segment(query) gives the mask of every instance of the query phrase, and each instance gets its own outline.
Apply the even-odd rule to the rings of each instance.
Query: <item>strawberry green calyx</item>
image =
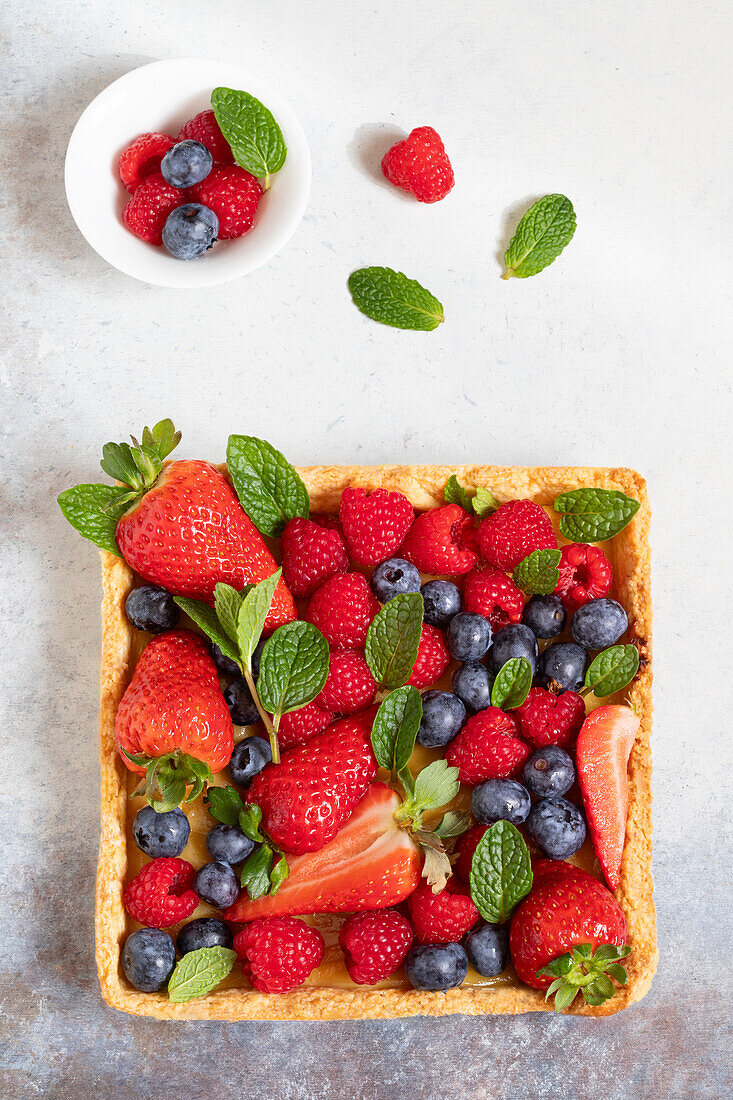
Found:
[[[184,803],[192,802],[201,794],[207,784],[214,779],[209,765],[195,757],[177,750],[156,758],[140,754],[132,754],[122,750],[126,758],[138,767],[145,768],[145,781],[132,793],[131,797],[144,794],[152,808],[158,813],[168,812]]]
[[[587,1004],[594,1006],[602,1004],[616,993],[612,978],[624,986],[628,978],[627,971],[618,961],[629,955],[631,947],[603,944],[593,952],[591,943],[573,946],[570,952],[564,954],[537,971],[537,977],[549,976],[555,979],[549,987],[545,999],[555,996],[555,1011],[559,1012],[569,1007],[580,991]]]
[[[454,830],[463,831],[463,820],[458,820],[460,815],[454,813],[446,814],[435,830],[423,828],[423,815],[428,811],[441,808],[454,799],[460,791],[457,768],[449,766],[443,758],[435,761],[422,770],[414,779],[406,766],[399,773],[399,778],[407,796],[394,815],[395,823],[407,830],[423,852],[424,858],[422,874],[436,895],[442,890],[451,874],[451,864],[442,838],[456,834]],[[446,819],[450,819],[450,824],[443,827]]]

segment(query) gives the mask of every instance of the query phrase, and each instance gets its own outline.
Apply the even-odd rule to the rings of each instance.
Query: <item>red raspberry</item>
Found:
[[[454,173],[441,139],[433,128],[425,126],[414,129],[407,138],[395,144],[384,156],[382,162],[382,172],[393,185],[411,193],[421,202],[432,203],[443,199],[454,186]]]
[[[392,975],[400,966],[412,943],[413,935],[409,922],[395,908],[355,913],[346,919],[339,932],[339,941],[346,958],[346,964],[351,980],[357,984],[374,984]]]
[[[321,933],[301,920],[290,916],[259,919],[245,925],[234,938],[233,947],[240,959],[243,973],[255,990],[267,993],[287,993],[298,987],[321,962],[324,954],[324,941]]]
[[[411,504],[403,494],[378,488],[370,492],[363,488],[347,488],[342,492],[339,514],[350,556],[357,566],[375,566],[388,558],[398,549],[414,520],[414,512]]]
[[[219,220],[218,240],[239,238],[251,229],[263,191],[256,178],[237,165],[214,168],[206,178],[189,190],[192,197],[213,211]]]
[[[335,717],[333,713],[320,707],[314,701],[282,716],[278,732],[278,739],[281,750],[285,750],[308,740],[331,724]]]
[[[319,628],[332,649],[361,649],[365,645],[368,628],[380,607],[363,575],[356,573],[334,575],[322,585],[311,598],[304,617]]]
[[[368,706],[374,701],[378,687],[363,656],[357,652],[349,650],[342,650],[331,653],[329,671],[325,686],[315,701],[320,707],[330,710],[339,715],[351,714]]]
[[[423,881],[408,899],[408,908],[416,937],[423,943],[440,943],[459,942],[479,918],[479,913],[466,888],[452,877],[440,893],[435,894],[428,883]]]
[[[343,538],[337,530],[327,529],[309,519],[295,518],[287,523],[282,535],[282,555],[284,580],[295,597],[310,597],[322,583],[334,574],[348,571],[349,563]]]
[[[457,844],[458,859],[454,866],[454,872],[465,884],[469,885],[472,860],[477,846],[484,834],[490,826],[486,824],[480,824],[474,826],[461,836]]]
[[[559,581],[555,591],[562,599],[571,613],[590,600],[606,596],[610,589],[613,578],[612,566],[604,553],[599,547],[587,544],[577,543],[562,547],[559,568]]]
[[[123,210],[123,221],[127,228],[135,235],[141,239],[155,245],[162,245],[162,232],[167,218],[173,209],[185,203],[185,193],[178,189],[171,187],[164,179],[160,172],[154,172],[146,177],[128,201]]]
[[[529,755],[530,750],[518,737],[518,724],[512,716],[492,706],[471,717],[450,745],[446,757],[449,765],[459,767],[459,782],[469,786],[474,786],[488,779],[509,777],[517,772]]]
[[[445,672],[450,662],[450,655],[444,640],[443,633],[438,629],[428,624],[424,624],[422,630],[417,657],[407,684],[419,688],[426,688],[432,686]]]
[[[132,917],[146,926],[162,928],[178,923],[191,915],[199,903],[198,897],[192,888],[195,872],[191,864],[183,859],[160,857],[144,865],[138,874],[125,888],[123,898],[124,907]]]
[[[501,505],[496,512],[484,518],[479,524],[478,535],[481,555],[489,564],[510,572],[530,553],[538,549],[557,547],[557,541],[550,517],[538,503],[527,499],[509,501]]]
[[[213,110],[205,110],[188,121],[180,130],[177,140],[181,141],[187,139],[198,141],[205,145],[212,154],[214,168],[230,165],[234,164],[234,157],[230,147],[223,135],[217,121]]]
[[[122,153],[118,162],[118,172],[127,192],[134,193],[147,176],[160,170],[161,160],[170,147],[175,143],[176,139],[160,132],[151,132],[138,135]]]
[[[423,573],[456,575],[468,572],[476,565],[477,556],[474,549],[475,541],[475,530],[472,519],[459,505],[449,504],[418,515],[402,545],[400,555],[413,564]]]
[[[567,691],[558,696],[540,687],[533,687],[523,704],[513,712],[519,722],[521,735],[536,749],[552,744],[567,749],[574,741],[586,716],[584,699],[574,691]]]
[[[324,513],[317,513],[311,512],[310,517],[311,521],[324,528],[336,530],[343,536],[343,529],[338,515],[331,515]]]
[[[481,614],[488,619],[494,632],[512,623],[520,623],[524,605],[524,597],[521,591],[505,573],[500,570],[490,567],[482,570],[476,570],[466,577],[463,589],[463,611]]]

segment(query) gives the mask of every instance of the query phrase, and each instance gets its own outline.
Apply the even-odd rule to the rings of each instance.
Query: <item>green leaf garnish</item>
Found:
[[[514,709],[522,705],[529,693],[532,683],[533,676],[531,663],[526,657],[510,658],[501,668],[497,674],[491,690],[491,705],[505,710]]]
[[[471,502],[472,498],[467,489],[462,486],[458,480],[457,475],[453,474],[447,480],[444,491],[444,500],[446,504],[456,504],[467,511],[471,511]]]
[[[518,564],[514,570],[513,577],[514,582],[525,594],[549,594],[553,593],[559,581],[559,564],[561,557],[560,549],[547,548],[533,551]]]
[[[416,281],[388,267],[369,267],[352,272],[347,283],[355,305],[365,315],[383,324],[403,329],[430,331],[444,321],[443,307],[439,301]]]
[[[633,644],[611,646],[597,655],[587,670],[584,683],[584,693],[591,690],[597,698],[602,698],[623,690],[634,678],[639,668],[639,651]]]
[[[214,593],[214,609],[219,623],[233,643],[237,645],[237,622],[242,599],[239,592],[231,586],[219,581],[215,586]]]
[[[285,457],[268,442],[251,436],[230,435],[227,446],[227,466],[235,489],[244,510],[261,533],[268,536],[279,536],[289,519],[308,516],[310,504],[307,490],[302,480]]]
[[[484,487],[478,486],[472,501],[472,505],[474,513],[478,518],[482,518],[495,512],[499,507],[499,503],[490,491]]]
[[[434,830],[435,834],[442,838],[447,838],[461,835],[468,830],[471,824],[471,818],[469,814],[461,811],[449,811],[443,817]]]
[[[365,657],[374,678],[380,686],[390,689],[402,686],[409,678],[417,656],[422,629],[424,605],[422,597],[419,593],[404,593],[393,598],[382,607],[369,626],[366,640]]]
[[[231,971],[237,958],[236,951],[220,946],[202,948],[189,952],[176,964],[168,983],[168,991],[170,1002],[183,1003],[204,995],[214,989]]]
[[[188,598],[175,596],[174,601],[205,634],[211,640],[219,647],[224,655],[241,665],[241,658],[237,647],[232,641],[221,625],[215,610],[203,602]]]
[[[507,279],[513,276],[524,278],[535,275],[554,261],[572,239],[576,228],[576,216],[572,204],[564,195],[552,194],[543,197],[530,208],[521,219],[504,257],[507,269],[501,278]]]
[[[516,826],[502,819],[490,827],[479,841],[473,857],[470,875],[470,893],[482,917],[491,923],[500,923],[508,919],[515,907],[531,890],[533,878],[529,851]]]
[[[573,946],[570,952],[560,956],[536,972],[538,976],[554,977],[546,993],[546,1001],[554,994],[556,1013],[565,1010],[572,1004],[579,991],[588,1005],[598,1006],[614,996],[616,992],[611,977],[624,986],[628,979],[627,970],[617,961],[628,956],[631,950],[629,946],[601,945],[593,953],[591,943]]]
[[[116,530],[117,522],[129,505],[124,500],[124,491],[117,487],[103,484],[81,484],[61,492],[58,498],[58,504],[65,518],[82,536],[101,548],[121,558],[116,541]]]
[[[560,494],[554,502],[555,511],[561,514],[560,530],[564,537],[574,542],[602,542],[612,537],[625,528],[639,510],[641,503],[620,491],[597,488],[584,488]]]
[[[453,474],[449,478],[445,485],[444,494],[444,502],[457,504],[465,510],[481,518],[497,510],[499,504],[490,491],[483,487],[476,487],[473,493],[468,489],[462,486],[458,480],[457,475]]]
[[[215,116],[224,136],[231,148],[236,162],[247,171],[264,181],[265,191],[270,187],[270,176],[281,169],[286,160],[287,148],[282,132],[269,109],[249,93],[218,86],[212,93],[211,101]]]
[[[273,865],[273,849],[268,843],[264,843],[250,855],[242,867],[240,877],[241,887],[247,891],[250,900],[254,901],[268,893],[271,888],[271,873]]]
[[[413,808],[421,812],[426,810],[439,808],[445,805],[458,795],[460,788],[460,783],[458,779],[458,769],[448,765],[446,759],[438,759],[420,771],[414,780],[414,789],[410,799]]]
[[[273,600],[274,594],[282,574],[280,567],[270,576],[251,588],[240,602],[236,623],[236,639],[243,666],[250,670],[252,657],[261,637],[265,622]]]
[[[243,832],[252,840],[258,843],[264,842],[265,838],[260,829],[262,814],[261,808],[257,804],[249,803],[240,813],[238,817],[238,823]]]
[[[399,688],[389,694],[381,704],[374,720],[371,737],[374,754],[378,764],[396,774],[406,767],[412,753],[422,716],[422,701],[420,693],[413,686]]]
[[[244,805],[238,791],[233,786],[210,786],[207,790],[204,801],[212,817],[225,824],[235,826],[239,825],[240,815],[244,810]]]
[[[261,654],[257,688],[262,705],[267,711],[278,716],[300,708],[313,700],[320,692],[325,684],[329,668],[329,647],[324,637],[313,624],[302,621],[295,621],[279,627],[266,643]]]

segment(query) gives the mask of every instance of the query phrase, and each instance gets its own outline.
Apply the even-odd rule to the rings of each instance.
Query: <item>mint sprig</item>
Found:
[[[377,763],[382,767],[390,769],[394,777],[407,766],[414,747],[422,716],[422,701],[420,693],[413,686],[405,686],[390,692],[381,704],[375,717],[371,735],[372,746]]]
[[[386,325],[403,329],[431,331],[444,321],[443,305],[418,282],[390,268],[374,266],[357,270],[350,275],[348,284],[354,303],[361,312],[372,319]]]
[[[444,490],[444,502],[457,504],[465,510],[474,514],[480,518],[490,514],[498,509],[499,503],[488,489],[479,486],[472,491],[460,484],[456,475],[454,474],[449,477]]]
[[[533,551],[516,566],[513,572],[513,581],[525,594],[541,594],[545,595],[553,593],[559,581],[559,564],[561,557],[560,549],[547,548]]]
[[[202,996],[214,989],[231,971],[237,958],[236,951],[220,946],[202,948],[189,952],[178,961],[168,982],[168,991],[170,1002],[183,1003]]]
[[[282,715],[300,708],[313,700],[324,687],[329,671],[329,648],[325,638],[313,624],[302,621],[295,621],[281,626],[265,644],[261,654],[257,688],[262,705],[274,716],[274,724],[276,729]]]
[[[603,698],[622,690],[633,680],[638,670],[640,661],[638,649],[632,644],[613,646],[603,651],[596,656],[587,670],[581,695],[591,692],[598,698]]]
[[[625,985],[628,979],[627,970],[618,962],[630,954],[630,947],[605,944],[598,946],[594,953],[591,944],[580,944],[537,971],[537,976],[550,976],[555,978],[547,990],[545,1000],[555,997],[554,1010],[560,1012],[571,1006],[579,991],[588,1005],[597,1006],[614,996],[616,991],[611,978],[615,979],[620,985]]]
[[[637,513],[641,503],[620,491],[597,488],[582,488],[561,494],[556,499],[554,505],[555,511],[561,514],[560,531],[565,538],[575,542],[602,542],[614,536],[624,529]]]
[[[365,657],[373,677],[380,686],[389,689],[402,686],[409,678],[417,656],[422,630],[424,606],[422,596],[418,593],[403,593],[385,603],[373,620],[368,629],[365,648]]]
[[[270,177],[283,167],[287,154],[287,148],[281,129],[269,109],[249,93],[219,86],[212,92],[211,103],[217,121],[237,163],[253,175],[263,180],[264,190],[270,188]]]
[[[500,820],[490,827],[479,841],[473,857],[470,875],[470,893],[482,917],[490,923],[501,923],[509,918],[514,908],[531,890],[533,877],[529,852],[523,838],[515,826],[508,821]]]
[[[280,535],[288,520],[297,517],[307,518],[310,504],[307,490],[302,480],[283,454],[266,441],[252,436],[230,435],[227,446],[227,467],[243,509],[262,534],[274,537]]]
[[[556,259],[571,240],[576,228],[576,215],[570,200],[559,194],[550,194],[540,199],[523,216],[505,253],[506,270],[501,278],[506,279],[513,277],[524,278],[536,275]]]
[[[526,699],[532,686],[533,673],[530,661],[526,657],[510,658],[500,669],[495,678],[491,691],[491,705],[506,710],[514,709],[522,705]]]

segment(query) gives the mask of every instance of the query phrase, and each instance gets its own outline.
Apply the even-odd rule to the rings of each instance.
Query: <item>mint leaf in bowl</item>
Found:
[[[263,181],[264,189],[270,189],[270,176],[283,168],[288,152],[281,129],[269,109],[253,96],[246,92],[218,86],[212,93],[211,102],[218,124],[231,148],[236,162],[247,171]]]

